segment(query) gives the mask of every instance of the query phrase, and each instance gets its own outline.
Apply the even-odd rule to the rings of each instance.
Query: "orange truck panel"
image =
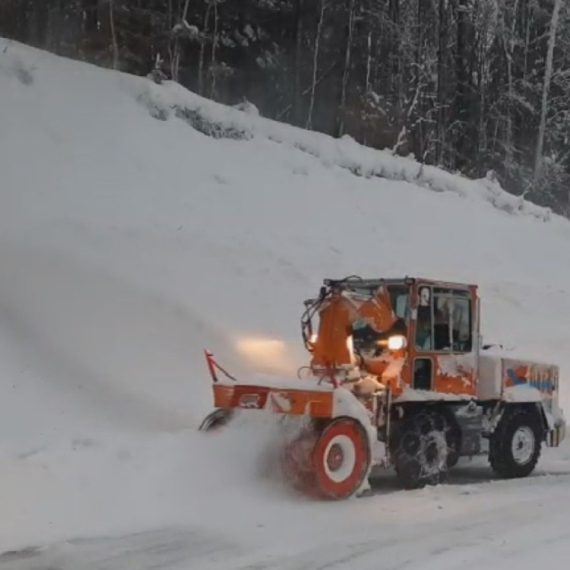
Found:
[[[437,373],[437,366],[434,381],[434,391],[442,393],[457,395],[475,396],[477,391],[475,378],[473,372],[469,372],[452,374]]]

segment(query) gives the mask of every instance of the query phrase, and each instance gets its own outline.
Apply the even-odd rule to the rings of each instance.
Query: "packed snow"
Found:
[[[397,491],[392,472],[385,473],[374,496],[337,503],[316,503],[295,495],[273,472],[271,442],[276,426],[264,415],[213,437],[195,431],[213,403],[203,351],[207,347],[229,371],[246,380],[257,374],[293,378],[306,360],[298,326],[304,299],[316,295],[324,277],[412,275],[478,283],[482,297],[482,326],[485,342],[503,344],[507,353],[561,365],[562,404],[569,409],[570,222],[501,190],[491,177],[475,182],[383,152],[365,149],[348,138],[335,140],[207,101],[169,82],[162,85],[61,58],[0,39],[0,433],[0,568],[143,568],[219,570],[294,568],[449,570],[475,568],[524,570],[551,563],[564,564],[570,555],[566,512],[570,506],[570,444],[546,451],[533,477],[519,481],[492,481],[485,459],[461,462],[448,485],[411,492]]]

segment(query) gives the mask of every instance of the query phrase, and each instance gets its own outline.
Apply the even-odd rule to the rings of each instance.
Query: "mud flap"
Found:
[[[559,447],[561,443],[566,437],[566,424],[561,424],[554,427],[555,428],[549,431],[546,438],[546,443],[547,447]]]

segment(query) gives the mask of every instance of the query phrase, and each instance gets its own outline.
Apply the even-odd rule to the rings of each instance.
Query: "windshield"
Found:
[[[407,287],[403,286],[388,286],[392,307],[397,317],[407,322],[409,313],[409,291]]]

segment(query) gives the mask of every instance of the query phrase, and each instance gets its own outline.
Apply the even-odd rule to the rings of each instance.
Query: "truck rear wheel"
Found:
[[[422,410],[405,419],[396,429],[391,442],[391,452],[397,476],[402,486],[406,489],[414,489],[441,483],[447,475],[448,467],[448,447],[447,432],[449,428],[445,417],[435,411]]]
[[[490,440],[489,459],[493,471],[499,476],[507,479],[525,477],[531,474],[537,465],[541,452],[541,447],[544,431],[539,414],[535,411],[517,407],[507,408]]]

